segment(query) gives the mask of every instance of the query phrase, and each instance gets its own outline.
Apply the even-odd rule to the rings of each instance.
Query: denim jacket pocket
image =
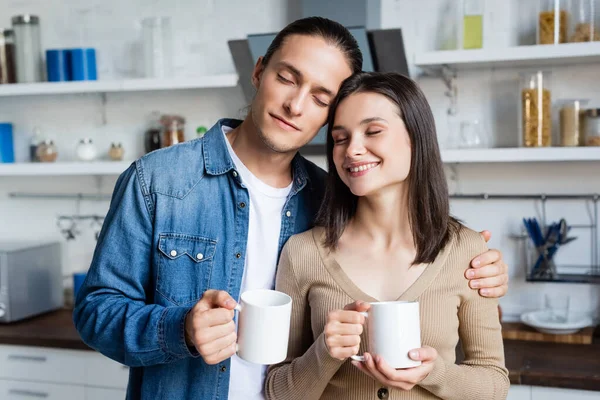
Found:
[[[184,305],[198,301],[204,292],[208,289],[217,242],[211,239],[199,236],[174,233],[159,234],[159,241],[158,245],[159,255],[157,281],[156,288],[159,293],[168,300],[178,305]]]

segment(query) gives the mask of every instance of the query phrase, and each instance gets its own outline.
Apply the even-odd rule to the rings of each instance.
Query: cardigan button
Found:
[[[380,388],[377,392],[377,397],[380,399],[388,399],[389,397],[389,392],[387,388]]]

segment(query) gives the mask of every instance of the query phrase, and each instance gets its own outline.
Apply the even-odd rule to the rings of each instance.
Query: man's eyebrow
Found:
[[[304,76],[302,72],[292,65],[284,61],[280,61],[280,66],[285,68],[298,78],[302,78]],[[335,95],[333,91],[323,86],[317,86],[316,91],[327,95],[333,98]]]

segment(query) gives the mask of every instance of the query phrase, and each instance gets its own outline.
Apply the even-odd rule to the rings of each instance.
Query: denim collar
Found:
[[[238,127],[243,121],[234,119],[220,119],[204,136],[203,154],[206,173],[212,175],[222,175],[236,168],[229,154],[223,133],[222,127],[227,126],[234,129]],[[293,183],[292,192],[294,194],[303,189],[307,182],[308,178],[308,174],[305,165],[305,160],[298,152],[292,160]]]

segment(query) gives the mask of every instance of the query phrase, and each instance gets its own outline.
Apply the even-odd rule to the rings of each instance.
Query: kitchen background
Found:
[[[410,72],[424,90],[435,114],[440,143],[444,151],[451,194],[591,194],[600,192],[600,151],[579,160],[578,152],[559,148],[533,163],[526,153],[493,154],[484,148],[456,150],[466,145],[461,135],[460,122],[470,122],[484,142],[479,146],[511,148],[519,147],[521,94],[519,74],[532,68],[485,65],[473,69],[457,69],[455,115],[447,115],[451,102],[446,85],[434,68],[423,68],[416,63],[443,46],[451,46],[454,2],[443,0],[368,0],[365,22],[368,28],[401,28]],[[0,0],[0,28],[10,28],[12,16],[31,12],[40,18],[42,49],[89,47],[96,48],[98,80],[103,81],[143,77],[141,20],[146,17],[171,17],[173,76],[191,80],[208,76],[237,74],[226,40],[246,38],[248,34],[276,32],[301,14],[297,1],[131,0],[124,2],[113,0]],[[53,141],[58,151],[57,163],[77,160],[76,146],[81,138],[92,138],[100,158],[107,160],[111,143],[122,143],[125,162],[144,155],[144,137],[153,111],[185,117],[185,140],[195,138],[197,127],[210,127],[219,117],[243,117],[246,103],[240,87],[230,87],[99,93],[0,96],[0,121],[14,124],[15,162],[29,161],[29,145],[35,133]],[[116,174],[91,173],[87,175],[67,173],[18,175],[0,167],[0,239],[59,239],[64,245],[64,285],[71,286],[73,272],[84,272],[89,266],[99,225],[87,220],[77,223],[75,239],[66,240],[68,225],[57,225],[57,216],[104,215],[110,202],[91,200],[12,197],[13,193],[110,194],[117,178]],[[526,282],[523,242],[513,237],[523,233],[523,217],[541,217],[539,200],[492,199],[452,199],[452,212],[473,229],[492,231],[491,247],[501,249],[510,270],[510,291],[501,301],[505,321],[518,320],[522,313],[542,307],[545,294],[570,296],[570,308],[597,317],[600,306],[600,284]],[[509,47],[535,43],[538,0],[484,1],[483,48],[501,56]],[[600,108],[599,57],[593,63],[539,64],[551,81],[554,145],[560,144],[558,106],[560,99],[587,99],[586,108]],[[558,251],[557,263],[561,272],[589,272],[593,248],[599,246],[598,236],[585,228],[571,230],[578,239]],[[590,225],[592,202],[555,200],[547,202],[548,222],[564,219],[571,225]],[[583,265],[578,269],[566,270],[560,266],[567,263]],[[325,168],[324,156],[308,157]],[[600,54],[597,42],[593,44],[595,53]]]

